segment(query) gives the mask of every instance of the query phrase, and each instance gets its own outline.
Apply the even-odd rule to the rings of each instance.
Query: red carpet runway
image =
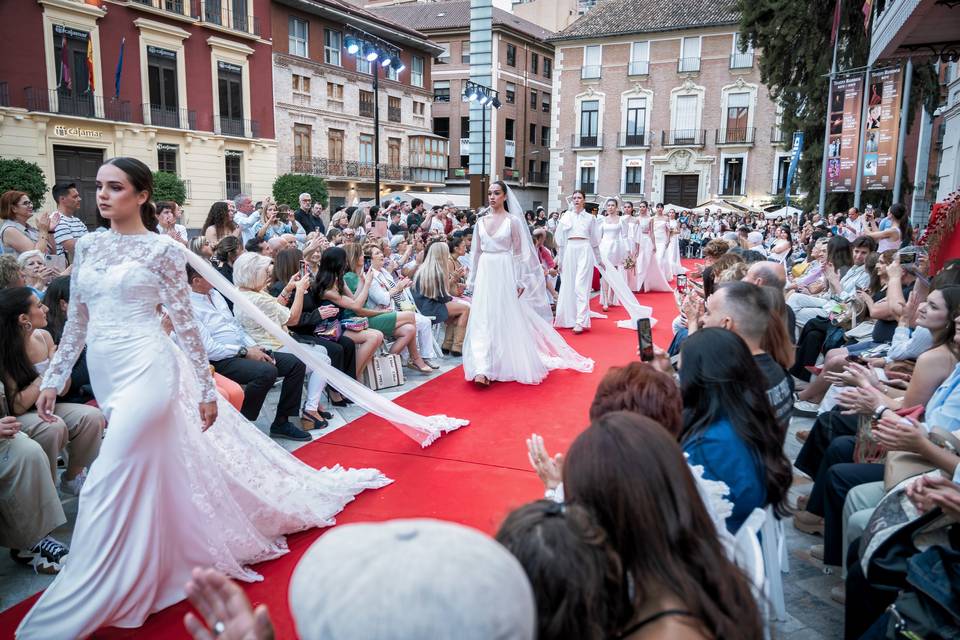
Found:
[[[506,515],[517,506],[542,497],[542,485],[528,464],[524,439],[533,431],[543,435],[551,452],[565,449],[587,424],[588,409],[597,384],[609,367],[636,360],[637,332],[616,328],[616,321],[627,317],[621,307],[612,307],[607,320],[594,320],[593,329],[579,336],[563,330],[564,336],[577,351],[597,361],[593,374],[560,371],[551,373],[545,382],[534,387],[504,382],[483,390],[465,381],[460,367],[438,377],[401,397],[399,403],[424,414],[441,413],[468,418],[472,424],[442,438],[425,450],[377,417],[367,416],[297,451],[296,455],[312,466],[377,467],[396,481],[386,488],[361,494],[338,518],[338,523],[387,520],[396,518],[427,517],[459,522],[492,534]],[[287,603],[287,584],[298,559],[323,531],[313,530],[289,537],[290,553],[282,558],[256,566],[266,581],[245,586],[252,602],[268,604],[280,640],[296,638]],[[112,629],[96,634],[98,638],[170,639],[187,637],[181,621],[190,605],[182,603],[150,617],[142,628],[135,630]],[[658,322],[654,329],[654,341],[665,349],[672,337],[670,325],[677,312],[672,293],[639,294],[640,302],[652,307]],[[14,629],[36,596],[0,614],[0,638],[12,638]]]

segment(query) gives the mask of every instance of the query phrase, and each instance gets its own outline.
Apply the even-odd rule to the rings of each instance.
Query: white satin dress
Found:
[[[651,292],[663,292],[671,290],[668,280],[661,269],[659,259],[660,251],[650,236],[651,225],[655,222],[653,217],[640,215],[637,219],[637,230],[639,249],[636,263],[637,285],[639,290]]]
[[[513,218],[505,217],[491,235],[487,227],[490,217],[484,216],[477,221],[472,250],[475,257],[472,304],[463,349],[463,367],[465,379],[471,381],[482,375],[493,381],[514,381],[526,384],[537,384],[547,377],[550,370],[567,368],[589,373],[593,368],[593,361],[580,355],[569,346],[550,324],[518,296],[518,288],[524,286],[519,275],[521,247],[520,233],[526,233]]]
[[[606,216],[601,224],[601,238],[599,246],[599,252],[604,263],[610,265],[620,273],[622,277],[626,278],[623,265],[629,253],[627,238],[628,227],[621,216]],[[615,293],[604,278],[601,281],[601,303],[610,306],[619,306],[620,302]]]
[[[314,469],[296,459],[245,419],[216,393],[190,305],[185,270],[185,250],[171,239],[156,234],[124,235],[108,231],[84,236],[77,244],[67,323],[61,344],[43,380],[42,388],[61,388],[85,343],[93,391],[109,423],[98,459],[94,461],[81,491],[72,544],[63,569],[20,624],[15,637],[60,640],[85,638],[103,626],[139,627],[148,615],[184,599],[184,586],[193,567],[212,567],[247,582],[263,578],[246,565],[278,557],[288,551],[283,534],[333,524],[333,517],[361,491],[391,482],[375,469]],[[203,433],[198,404],[214,400],[218,403],[219,419]],[[173,321],[181,347],[162,331],[157,310],[161,303]]]

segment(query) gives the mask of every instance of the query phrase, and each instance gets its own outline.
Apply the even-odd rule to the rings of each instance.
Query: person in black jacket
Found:
[[[314,231],[324,234],[326,231],[323,221],[320,217],[313,215],[312,210],[312,196],[308,193],[301,193],[299,197],[299,208],[294,215],[296,222],[304,229],[304,233],[308,234]]]

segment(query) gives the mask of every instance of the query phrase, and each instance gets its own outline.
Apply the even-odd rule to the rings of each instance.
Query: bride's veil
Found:
[[[652,316],[652,307],[640,305],[621,272],[601,254],[601,264],[597,265],[602,276],[616,295],[620,303],[630,316],[629,320],[621,320],[617,322],[618,327],[633,330],[637,329],[637,320],[644,318],[650,318],[651,326],[657,322]],[[605,205],[612,200],[619,208],[620,202],[616,196],[611,196],[601,200]]]
[[[428,446],[442,434],[468,424],[467,420],[452,418],[445,415],[423,416],[398,405],[316,357],[312,351],[292,338],[289,334],[266,316],[262,311],[240,294],[239,290],[201,257],[184,248],[187,262],[222,294],[284,345],[289,353],[293,354],[311,370],[321,372],[329,385],[360,407],[388,421],[423,447]]]
[[[520,297],[521,301],[531,306],[539,316],[548,322],[553,323],[553,314],[551,308],[549,295],[546,288],[544,272],[525,219],[523,215],[523,210],[514,192],[507,185],[506,190],[506,210],[513,222],[521,231],[521,255],[518,265],[519,271],[518,278],[524,290]]]

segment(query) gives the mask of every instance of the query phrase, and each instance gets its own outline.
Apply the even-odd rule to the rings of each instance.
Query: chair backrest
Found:
[[[767,517],[764,509],[756,508],[744,522],[734,536],[734,563],[741,568],[753,587],[755,597],[759,603],[765,600],[765,588],[766,574],[762,549],[759,534],[765,523]]]

